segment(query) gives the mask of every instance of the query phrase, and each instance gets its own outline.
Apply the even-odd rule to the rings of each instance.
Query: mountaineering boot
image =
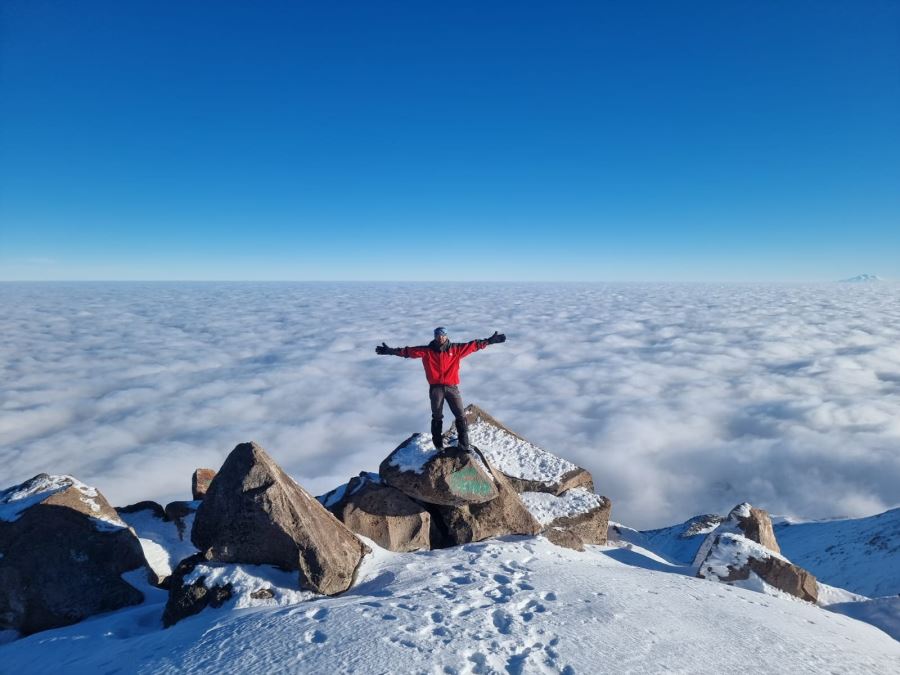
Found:
[[[432,440],[434,445],[437,450],[443,450],[442,425],[442,420],[433,418],[431,425]]]

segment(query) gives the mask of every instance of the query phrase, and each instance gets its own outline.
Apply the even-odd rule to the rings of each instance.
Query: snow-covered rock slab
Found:
[[[486,502],[498,497],[497,487],[480,458],[474,453],[462,450],[457,447],[446,447],[439,451],[434,446],[430,438],[422,434],[413,434],[382,461],[379,471],[382,481],[414,499],[430,504],[448,506],[461,506]]]
[[[607,543],[607,534],[611,503],[608,498],[598,495],[584,488],[573,488],[558,496],[542,492],[526,492],[521,495],[526,506],[543,527],[544,533],[550,540],[559,545],[580,550],[587,544],[601,545]]]
[[[143,594],[121,578],[122,573],[139,569],[147,575],[145,558],[139,540],[100,492],[70,476],[39,474],[30,480],[0,492],[0,630],[27,634],[77,622],[89,616],[142,602]]]
[[[593,491],[593,481],[589,472],[573,463],[540,448],[505,426],[476,405],[468,405],[464,412],[468,424],[470,443],[478,447],[495,467],[510,479],[512,486],[519,492],[548,492],[557,495],[572,488],[581,487]],[[456,437],[455,423],[446,434],[447,444]]]

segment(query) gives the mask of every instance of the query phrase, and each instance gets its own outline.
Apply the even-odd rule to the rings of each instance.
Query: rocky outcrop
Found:
[[[164,627],[169,627],[183,619],[199,613],[208,606],[215,608],[221,607],[224,603],[232,597],[232,585],[228,583],[224,584],[214,584],[210,587],[206,586],[204,576],[186,581],[186,577],[192,574],[196,566],[206,561],[203,555],[198,553],[180,562],[174,571],[169,581],[170,587],[169,595],[162,617]]]
[[[498,496],[497,488],[480,461],[471,453],[454,446],[437,451],[430,439],[421,434],[414,434],[394,450],[380,465],[379,473],[384,483],[417,500],[431,504],[447,506],[462,506],[489,502]]]
[[[593,479],[588,471],[533,444],[498,421],[476,405],[468,405],[464,411],[469,428],[470,443],[478,447],[495,467],[508,478],[513,488],[518,492],[545,492],[558,495],[570,489],[582,487],[590,491],[594,490]],[[455,440],[456,432],[455,423],[445,435],[445,446]]]
[[[339,488],[319,498],[320,502],[325,506],[354,533],[369,538],[383,548],[398,552],[405,552],[431,549],[431,515],[423,506],[396,489],[383,483],[378,474],[363,472]]]
[[[543,533],[552,543],[582,551],[585,545],[603,545],[607,543],[609,518],[611,510],[611,501],[607,498],[593,493],[583,488],[575,488],[557,496],[546,493],[529,492],[522,495],[522,500],[529,510],[542,525]]]
[[[360,540],[318,502],[286,474],[260,446],[254,443],[244,443],[235,447],[221,468],[196,513],[191,534],[192,541],[207,561],[274,565],[286,570],[298,570],[300,586],[328,595],[343,592],[351,585],[357,568],[367,550]]]
[[[193,500],[202,500],[208,490],[210,484],[217,473],[212,469],[204,468],[197,468],[192,475],[192,494]]]
[[[180,539],[184,540],[186,536],[189,536],[195,515],[200,504],[200,501],[174,501],[168,503],[165,507],[164,512],[166,520],[173,522],[176,526]]]
[[[120,516],[123,514],[132,514],[146,511],[154,517],[161,519],[166,519],[166,514],[164,508],[158,503],[154,501],[147,500],[121,507],[116,507],[115,510]]]
[[[523,503],[519,495],[512,487],[508,479],[481,456],[497,491],[497,497],[485,502],[460,506],[438,506],[437,511],[441,519],[445,545],[459,545],[488,538],[509,535],[534,535],[540,532],[542,528]]]
[[[99,492],[72,477],[41,474],[25,482],[0,492],[0,629],[11,629],[25,635],[50,628],[72,624],[92,615],[140,603],[144,595],[121,578],[122,573],[145,567],[145,559],[138,539]]]
[[[748,503],[742,503],[734,508],[729,514],[727,520],[735,521],[738,527],[747,538],[758,543],[776,553],[781,552],[774,533],[772,523],[768,513],[764,510],[753,507]]]
[[[815,576],[806,570],[792,563],[780,554],[771,527],[771,522],[766,512],[744,503],[734,508],[727,519],[707,536],[694,558],[694,566],[698,577],[718,580],[729,584],[753,586],[752,574],[767,585],[807,601],[816,602],[818,597],[818,586]]]

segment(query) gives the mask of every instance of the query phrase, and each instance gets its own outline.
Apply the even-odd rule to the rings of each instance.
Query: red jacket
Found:
[[[445,349],[441,349],[435,341],[426,346],[404,347],[399,349],[398,355],[408,358],[418,358],[422,359],[427,381],[432,385],[459,385],[459,369],[461,359],[489,345],[486,340],[474,340],[466,343],[449,343]]]

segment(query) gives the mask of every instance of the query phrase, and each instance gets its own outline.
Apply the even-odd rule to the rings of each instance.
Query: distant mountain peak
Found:
[[[862,274],[841,280],[841,283],[863,283],[876,282],[883,281],[883,279],[877,275],[868,273]]]

